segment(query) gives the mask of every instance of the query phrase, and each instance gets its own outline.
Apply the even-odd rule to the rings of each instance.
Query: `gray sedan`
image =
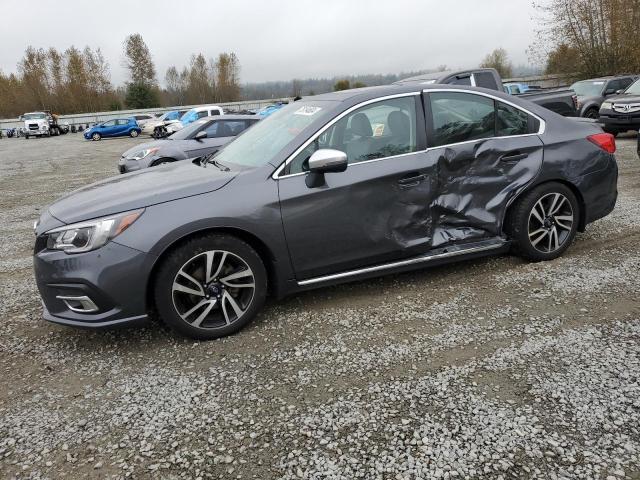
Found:
[[[204,118],[196,121],[165,139],[158,140],[136,146],[124,152],[118,164],[119,173],[126,173],[181,160],[192,159],[214,153],[252,125],[259,121],[262,117],[251,115],[226,115]]]
[[[34,269],[47,320],[66,325],[96,328],[142,321],[155,311],[173,329],[192,338],[209,339],[236,333],[259,313],[268,294],[278,298],[305,290],[390,273],[511,251],[530,261],[552,260],[566,252],[578,232],[613,211],[617,196],[617,170],[614,138],[594,124],[571,121],[535,104],[500,92],[465,86],[408,84],[335,92],[289,104],[252,127],[205,163],[180,162],[94,183],[60,199],[43,212],[36,226]]]

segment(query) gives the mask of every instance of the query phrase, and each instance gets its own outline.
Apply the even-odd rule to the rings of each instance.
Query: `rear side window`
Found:
[[[435,135],[431,142],[431,146],[439,146],[494,137],[499,137],[521,135],[537,132],[539,128],[539,120],[526,112],[508,104],[479,95],[453,92],[439,92],[429,94]]]
[[[529,133],[529,115],[525,112],[509,105],[497,101],[496,136],[502,136],[523,135]]]
[[[491,137],[495,136],[495,107],[492,99],[478,95],[454,92],[438,92],[430,94],[430,100],[435,137],[432,142],[434,146],[438,146]]]
[[[210,111],[210,115],[213,116],[220,115],[220,111],[216,109]]]
[[[209,115],[207,111],[199,111],[201,112],[197,112],[197,118],[203,118]]]

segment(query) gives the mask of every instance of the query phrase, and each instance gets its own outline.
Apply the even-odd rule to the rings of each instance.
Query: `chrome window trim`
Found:
[[[297,149],[277,168],[271,176],[275,180],[283,179],[305,175],[309,172],[301,172],[279,176],[279,175],[294,158],[305,148],[339,120],[353,111],[369,104],[389,99],[420,95],[422,93],[436,93],[447,92],[464,93],[483,96],[508,105],[513,107],[535,118],[541,123],[538,132],[518,135],[500,136],[496,136],[436,146],[414,152],[410,152],[403,154],[358,162],[348,165],[349,168],[383,160],[391,159],[428,152],[433,150],[483,141],[525,137],[543,135],[546,129],[546,121],[536,114],[522,107],[502,98],[484,92],[461,89],[449,88],[447,89],[425,89],[420,92],[413,92],[386,96],[368,100],[353,106],[335,118],[325,125],[301,146]]]

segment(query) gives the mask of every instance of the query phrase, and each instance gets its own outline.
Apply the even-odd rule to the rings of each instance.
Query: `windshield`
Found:
[[[178,131],[172,134],[168,139],[173,140],[182,140],[186,139],[193,134],[204,124],[209,120],[203,119],[192,123]]]
[[[275,156],[313,122],[324,120],[339,102],[331,101],[299,101],[278,110],[246,131],[235,140],[229,144],[215,157],[217,161],[226,162],[251,167],[257,167],[272,163]]]
[[[572,84],[571,89],[575,91],[578,96],[587,97],[596,96],[600,96],[605,85],[605,81],[582,81]]]
[[[628,94],[640,95],[640,80],[638,80],[632,84],[632,85],[623,93]]]
[[[43,113],[30,113],[23,115],[23,117],[26,120],[45,119],[45,114]]]
[[[180,119],[181,122],[186,125],[187,124],[192,122],[197,119],[197,112],[194,109],[187,111]]]

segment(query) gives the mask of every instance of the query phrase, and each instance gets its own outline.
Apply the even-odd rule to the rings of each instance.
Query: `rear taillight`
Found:
[[[603,150],[611,154],[615,153],[616,149],[615,137],[608,133],[599,133],[587,137],[587,141],[588,140]]]

